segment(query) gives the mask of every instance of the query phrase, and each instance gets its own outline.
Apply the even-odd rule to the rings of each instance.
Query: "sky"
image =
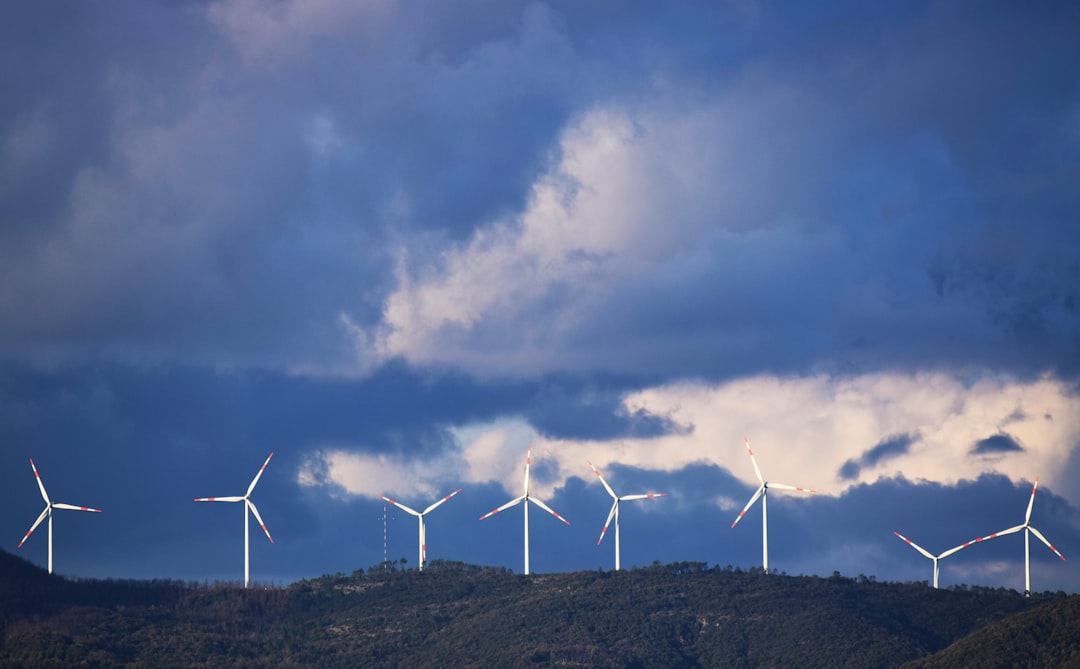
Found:
[[[596,545],[612,501],[587,464],[591,461],[618,494],[667,493],[620,506],[622,567],[686,560],[746,569],[762,565],[761,502],[730,527],[759,484],[745,439],[767,481],[817,490],[769,494],[769,567],[790,574],[863,574],[881,580],[931,580],[932,562],[893,536],[896,530],[934,554],[1021,523],[1038,476],[1031,522],[1068,560],[1063,562],[1032,536],[1032,589],[1080,592],[1080,214],[1080,11],[1075,2],[608,2],[485,0],[212,0],[4,3],[0,32],[0,529],[4,548],[44,567],[49,549],[45,525],[16,548],[44,506],[28,461],[33,458],[52,501],[101,508],[102,514],[55,511],[54,569],[67,577],[238,580],[243,576],[243,505],[194,504],[195,497],[242,495],[268,454],[275,453],[252,495],[274,541],[252,526],[251,578],[278,585],[403,559],[417,566],[417,519],[379,499],[383,493],[419,511],[460,487],[462,491],[427,517],[428,558],[523,569],[522,506],[479,521],[480,516],[521,494],[527,448],[532,446],[531,492],[571,523],[531,510],[531,571],[541,573],[614,567],[613,529]],[[1024,589],[1023,532],[973,545],[941,561],[941,583]]]

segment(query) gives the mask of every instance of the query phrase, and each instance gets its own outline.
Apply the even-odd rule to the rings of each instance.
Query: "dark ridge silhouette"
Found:
[[[4,637],[0,666],[205,667],[516,667],[552,665],[586,667],[889,667],[920,659],[928,661],[980,630],[1003,624],[1025,625],[1021,617],[1077,599],[1045,594],[1026,599],[1012,590],[962,587],[937,591],[922,583],[878,583],[873,577],[791,576],[687,562],[613,572],[605,570],[523,576],[506,570],[435,560],[421,572],[391,563],[277,587],[185,583],[177,581],[73,580],[49,575],[39,568],[0,550],[0,624]]]

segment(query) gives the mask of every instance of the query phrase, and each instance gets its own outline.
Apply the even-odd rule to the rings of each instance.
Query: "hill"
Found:
[[[1050,602],[991,624],[961,639],[940,652],[905,665],[909,669],[944,669],[975,666],[987,668],[1026,667],[1080,668],[1080,596],[1075,595],[1065,599]]]
[[[285,588],[253,588],[160,581],[68,581],[2,554],[3,634],[0,665],[20,667],[98,666],[165,667],[277,666],[284,667],[440,667],[444,666],[749,667],[771,666],[888,667],[931,656],[983,628],[1046,603],[1070,602],[1050,595],[1026,599],[1011,591],[963,588],[935,591],[922,584],[885,584],[866,578],[787,576],[706,567],[703,563],[656,565],[642,569],[522,576],[498,569],[435,562],[423,572],[374,570],[302,581]]]

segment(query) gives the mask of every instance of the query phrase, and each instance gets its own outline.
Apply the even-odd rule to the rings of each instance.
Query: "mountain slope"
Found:
[[[1039,605],[1045,598],[1024,599],[1013,592],[984,589],[935,591],[922,584],[883,584],[864,577],[792,577],[714,568],[688,563],[617,572],[604,571],[522,576],[502,570],[434,562],[424,573],[375,570],[350,576],[329,576],[280,588],[246,590],[232,586],[202,586],[174,582],[68,581],[46,578],[54,586],[27,611],[4,617],[0,666],[266,666],[509,667],[546,665],[605,667],[754,667],[767,666],[890,667],[940,651],[978,629]]]
[[[1049,602],[1034,609],[1013,615],[983,628],[959,640],[940,652],[905,665],[911,669],[943,669],[976,666],[988,668],[1025,667],[1080,668],[1080,596],[1074,595],[1065,599]]]

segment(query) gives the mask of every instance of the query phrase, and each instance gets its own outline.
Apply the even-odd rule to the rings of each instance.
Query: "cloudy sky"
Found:
[[[45,566],[48,541],[44,526],[15,548],[43,507],[28,460],[33,458],[53,500],[104,509],[102,515],[56,512],[55,570],[77,577],[240,579],[244,560],[240,505],[194,504],[194,497],[241,495],[270,451],[275,454],[252,496],[276,541],[252,534],[252,578],[279,583],[375,565],[384,558],[384,493],[420,510],[461,486],[462,492],[428,517],[428,557],[522,569],[522,507],[479,522],[479,516],[520,494],[527,446],[532,445],[532,493],[569,520],[569,527],[533,509],[531,569],[546,572],[614,567],[613,535],[596,546],[611,500],[586,463],[591,460],[618,493],[668,492],[622,506],[622,565],[689,560],[749,568],[762,564],[761,503],[730,527],[759,484],[743,441],[748,437],[766,479],[819,491],[770,494],[770,567],[790,573],[872,575],[881,580],[930,580],[932,563],[892,535],[897,530],[933,553],[1021,523],[1036,475],[1041,478],[1031,521],[1070,561],[1032,540],[1032,588],[1080,592],[1080,205],[1080,12],[1074,2],[714,2],[211,0],[201,2],[7,3],[0,29],[0,519],[4,548]],[[967,548],[942,562],[942,582],[1024,588],[1022,533]],[[388,557],[417,564],[417,520],[392,506],[386,513]]]

